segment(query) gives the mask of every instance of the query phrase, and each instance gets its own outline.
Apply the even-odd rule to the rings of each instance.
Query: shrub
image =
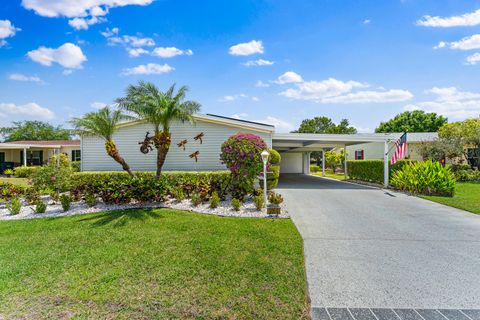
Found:
[[[384,181],[384,160],[352,160],[347,162],[347,172],[350,179],[358,180],[382,184]],[[393,165],[389,165],[389,173],[391,178],[395,172],[400,170],[406,165],[417,161],[409,160],[399,160]]]
[[[24,193],[24,195],[25,201],[29,204],[34,204],[40,199],[40,195],[39,194],[35,189],[31,188],[27,188]]]
[[[47,208],[47,204],[41,200],[39,200],[36,202],[35,211],[37,213],[45,213],[45,212]]]
[[[262,195],[258,195],[254,197],[254,202],[256,210],[259,211],[264,207],[264,196]]]
[[[311,164],[310,167],[310,172],[312,173],[316,173],[321,171],[321,167],[317,165],[313,164]]]
[[[194,206],[197,206],[201,204],[202,203],[202,199],[200,195],[197,193],[193,193],[191,196],[191,201]]]
[[[270,190],[275,188],[278,184],[280,173],[280,167],[278,166],[272,166],[269,168],[269,172],[267,172],[267,190]],[[259,179],[259,184],[262,190],[263,190],[264,184],[263,179]]]
[[[172,189],[171,194],[177,201],[181,201],[185,199],[185,196],[183,191],[182,188],[178,187]]]
[[[11,215],[16,215],[20,213],[22,205],[21,201],[17,196],[10,201],[10,203],[7,203],[6,207],[8,211],[9,211]]]
[[[60,197],[60,202],[64,211],[68,211],[70,209],[72,200],[71,196],[70,196],[66,194],[62,194]]]
[[[58,162],[57,163],[57,160],[59,156],[57,155],[52,156],[48,161],[48,165],[56,166],[57,164],[58,163],[59,163],[60,167],[67,168],[71,168],[71,165],[72,163],[70,159],[67,154],[61,153],[60,154],[60,158]]]
[[[268,195],[268,199],[269,203],[276,205],[282,204],[284,200],[282,196],[279,194],[272,191]]]
[[[14,167],[14,175],[19,178],[31,178],[34,174],[40,167],[41,166],[34,166],[26,167],[24,166]]]
[[[194,193],[205,193],[205,200],[214,190],[218,193],[220,197],[223,197],[230,183],[231,175],[228,171],[212,171],[210,172],[164,172],[158,181],[155,177],[155,173],[151,172],[137,172],[137,179],[132,178],[126,172],[85,172],[73,173],[70,193],[76,198],[80,198],[88,193],[92,193],[102,198],[102,200],[108,203],[129,203],[132,199],[140,202],[151,201],[161,201],[169,194],[175,197],[175,189],[181,189],[185,197],[189,197]]]
[[[71,181],[71,177],[72,171],[70,167],[64,167],[62,166],[58,167],[54,164],[48,164],[50,165],[43,166],[36,169],[32,176],[32,180],[33,186],[37,191],[42,192],[62,192],[67,191],[70,185]]]
[[[232,186],[231,190],[233,197],[242,198],[247,194],[253,192],[254,182],[255,179],[263,169],[263,162],[261,158],[261,152],[267,148],[266,143],[259,137],[253,134],[247,133],[239,133],[230,137],[222,144],[220,158],[230,171],[232,175]]]
[[[86,204],[90,207],[92,207],[96,205],[97,200],[95,194],[91,192],[87,192],[85,195],[84,199]]]
[[[79,161],[72,161],[71,163],[71,167],[73,172],[80,172],[81,164],[81,162]]]
[[[242,203],[241,200],[240,200],[236,198],[232,198],[231,203],[232,206],[235,211],[239,211]]]
[[[272,165],[276,165],[280,164],[281,160],[281,157],[277,150],[271,149],[269,149],[269,163]]]
[[[6,201],[8,201],[23,195],[25,192],[26,188],[6,182],[0,182],[0,202],[1,200]]]
[[[391,180],[392,185],[398,189],[417,194],[449,196],[453,196],[455,187],[455,180],[450,169],[441,165],[439,162],[433,162],[429,160],[425,162],[410,163],[406,165],[400,170],[395,172]]]
[[[213,192],[209,200],[210,208],[215,209],[213,208],[217,208],[220,201],[220,199],[217,192]]]
[[[12,169],[5,169],[4,172],[4,174],[8,176],[9,177],[14,174],[14,170]]]
[[[453,173],[456,180],[460,182],[480,182],[480,170],[475,170],[469,169],[467,170],[462,170],[454,171]]]

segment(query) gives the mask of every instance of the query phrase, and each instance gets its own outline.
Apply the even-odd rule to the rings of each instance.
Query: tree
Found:
[[[82,118],[73,118],[70,122],[75,128],[76,132],[84,136],[97,136],[103,138],[105,141],[105,145],[106,153],[118,163],[122,166],[122,167],[130,176],[135,177],[129,166],[120,153],[113,139],[113,134],[117,131],[118,125],[122,120],[126,120],[130,118],[122,113],[120,110],[112,110],[107,106],[95,112],[86,113]]]
[[[175,85],[173,85],[165,92],[161,91],[152,83],[141,81],[136,85],[131,85],[127,87],[126,96],[116,100],[120,108],[134,114],[137,119],[145,121],[153,125],[154,132],[153,143],[157,151],[157,167],[156,178],[160,178],[162,169],[171,144],[170,124],[175,120],[194,122],[192,115],[200,110],[200,104],[194,101],[186,100],[185,99],[188,88],[183,85],[175,94]]]
[[[408,111],[404,112],[385,122],[381,122],[379,126],[375,130],[376,133],[383,133],[406,132],[437,132],[439,129],[441,127],[448,122],[448,119],[435,113],[426,113],[420,110],[413,111]]]
[[[19,141],[30,140],[34,141],[45,140],[71,140],[71,130],[64,129],[60,126],[55,127],[45,122],[39,121],[18,121],[16,122],[12,122],[13,126],[9,127],[0,128],[0,135],[5,137],[5,142]]]
[[[348,119],[342,119],[338,125],[333,122],[330,118],[326,117],[316,117],[312,119],[307,119],[303,120],[298,130],[293,132],[300,133],[306,133],[329,134],[355,134],[357,131],[355,127],[350,126]],[[320,164],[322,157],[322,152],[312,152],[311,157],[315,158],[318,166]]]
[[[331,166],[334,174],[336,171],[336,167],[340,165],[344,166],[344,159],[345,155],[344,152],[344,148],[341,148],[338,152],[334,150],[329,151],[325,153],[325,157],[326,165]]]
[[[439,136],[441,140],[448,142],[448,144],[457,146],[457,153],[462,152],[466,158],[471,158],[471,165],[477,167],[480,171],[480,118],[478,119],[469,119],[462,121],[447,124],[441,127],[439,131]],[[465,147],[468,147],[477,151],[471,156],[465,154]]]

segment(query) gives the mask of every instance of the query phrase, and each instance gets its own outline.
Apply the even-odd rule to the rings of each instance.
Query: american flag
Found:
[[[394,153],[392,156],[391,160],[391,164],[394,165],[397,161],[402,159],[405,158],[407,151],[407,133],[405,133],[395,142],[395,146],[396,148]]]

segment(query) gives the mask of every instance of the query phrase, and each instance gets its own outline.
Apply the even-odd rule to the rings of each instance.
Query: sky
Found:
[[[373,132],[379,123],[407,110],[423,110],[447,116],[450,122],[480,116],[480,0],[245,0],[241,1],[119,0],[6,0],[0,3],[0,127],[19,120],[40,120],[67,127],[69,119],[100,108],[124,95],[126,87],[141,80],[152,82],[164,91],[173,83],[189,86],[188,98],[202,103],[201,114],[209,113],[274,124],[279,132],[295,131],[303,119],[326,115],[337,122],[346,117],[360,132]]]

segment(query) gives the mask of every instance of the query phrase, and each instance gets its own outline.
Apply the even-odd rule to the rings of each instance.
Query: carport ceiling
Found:
[[[281,133],[277,134],[273,134],[272,141],[273,148],[279,151],[300,152],[318,151],[324,149],[328,149],[365,143],[390,141],[398,138],[396,134],[315,134],[293,133]]]

